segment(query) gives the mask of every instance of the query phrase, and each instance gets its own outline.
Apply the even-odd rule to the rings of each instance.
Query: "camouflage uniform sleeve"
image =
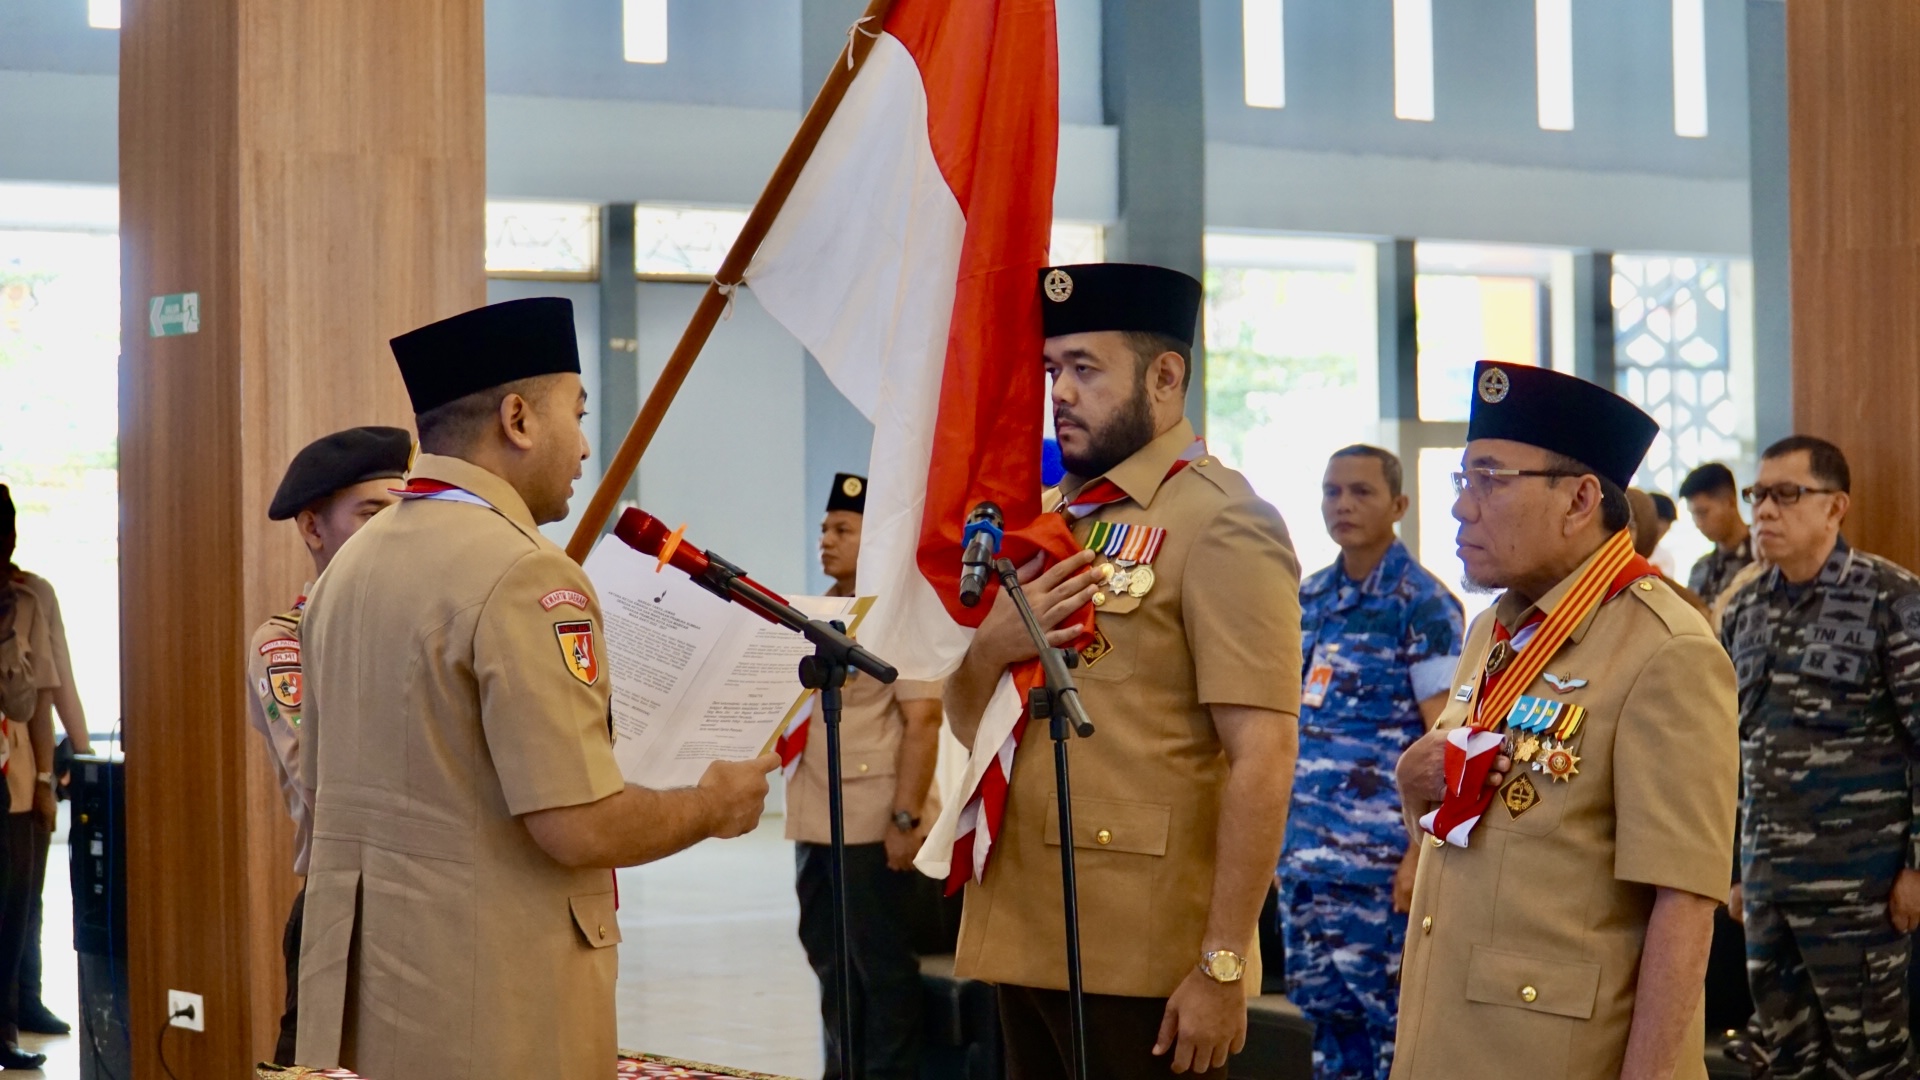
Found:
[[[1416,702],[1449,692],[1462,649],[1465,629],[1463,607],[1460,601],[1443,588],[1436,586],[1433,591],[1418,599],[1409,612],[1401,660],[1408,671]]]
[[[1920,579],[1903,572],[1893,573],[1888,584],[1891,603],[1886,609],[1885,624],[1881,637],[1883,653],[1881,661],[1898,719],[1912,746],[1920,746]],[[1908,782],[1910,793],[1910,813],[1904,866],[1910,870],[1920,870],[1920,768],[1916,768],[1910,755]]]

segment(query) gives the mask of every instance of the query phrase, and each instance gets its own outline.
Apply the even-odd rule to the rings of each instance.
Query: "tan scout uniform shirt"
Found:
[[[1074,526],[1083,543],[1097,520],[1166,528],[1165,543],[1153,564],[1157,580],[1145,598],[1115,597],[1097,610],[1097,627],[1111,647],[1096,661],[1075,668],[1075,679],[1097,734],[1070,744],[1084,988],[1091,994],[1168,997],[1200,960],[1213,886],[1217,827],[1230,768],[1208,706],[1237,704],[1297,715],[1300,689],[1299,569],[1283,522],[1237,472],[1206,456],[1167,480],[1167,470],[1195,438],[1184,421],[1107,474],[1130,498],[1103,508]],[[1064,990],[1066,979],[1053,753],[1047,727],[1030,723],[1017,750],[1006,813],[982,884],[968,885],[956,966],[960,975],[1000,983]],[[1260,982],[1257,955],[1244,983],[1255,994]],[[1069,477],[1067,492],[1085,482]]]
[[[270,618],[252,635],[247,654],[249,721],[265,740],[288,813],[295,825],[295,874],[305,875],[309,866],[312,831],[313,793],[298,781],[298,767],[304,691],[299,632],[303,609],[298,607]]]
[[[1539,800],[1515,815],[1503,789],[1482,817],[1466,848],[1422,845],[1403,970],[1394,1080],[1618,1078],[1632,1019],[1642,946],[1657,886],[1724,898],[1731,876],[1738,755],[1734,671],[1703,619],[1663,582],[1643,578],[1587,617],[1524,694],[1582,705],[1587,712],[1573,747],[1579,773],[1560,783],[1541,772],[1515,772],[1530,779]],[[1533,611],[1510,594],[1474,622],[1454,685],[1474,685],[1489,650],[1494,618],[1516,630]],[[1675,1080],[1704,1077],[1702,1016],[1688,1022]],[[1470,706],[1455,697],[1436,723],[1442,729],[1463,725]],[[1550,613],[1572,586],[1576,573],[1539,601],[1539,610]],[[1587,681],[1562,695],[1543,675]]]
[[[616,1052],[615,987],[619,934],[610,872],[562,867],[535,844],[518,814],[602,800],[623,790],[609,735],[609,684],[595,590],[581,569],[539,533],[523,501],[503,479],[461,460],[423,454],[412,476],[455,484],[492,505],[432,500],[409,501],[375,516],[340,552],[315,588],[302,629],[307,677],[301,779],[317,792],[301,966],[298,1060],[313,1067],[343,1066],[373,1078],[527,1077],[605,1080]]]
[[[899,702],[939,700],[942,683],[900,680],[889,686],[856,671],[842,690],[841,740],[846,844],[882,844],[891,821],[897,777],[897,757],[906,722]],[[828,760],[824,722],[819,719],[817,705],[806,748],[786,789],[786,839],[815,844],[829,844]],[[916,816],[927,817],[924,807]]]
[[[0,715],[6,716],[6,752],[0,756],[5,768],[9,813],[25,813],[32,809],[37,770],[29,729],[40,691],[58,689],[61,685],[50,623],[38,592],[20,581],[10,586],[16,601],[11,625],[0,625]],[[6,587],[4,578],[0,578],[0,587]]]

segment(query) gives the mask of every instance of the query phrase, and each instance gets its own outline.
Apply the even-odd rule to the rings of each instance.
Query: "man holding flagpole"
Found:
[[[1424,838],[1404,963],[1393,1080],[1553,1080],[1703,1080],[1703,985],[1714,915],[1731,875],[1738,750],[1733,667],[1703,619],[1633,550],[1625,489],[1658,431],[1651,417],[1598,385],[1546,369],[1488,362],[1478,366],[1463,470],[1454,474],[1459,551],[1470,586],[1506,591],[1470,630],[1450,701],[1433,729],[1402,755],[1397,775],[1410,828]]]
[[[1247,995],[1259,992],[1256,924],[1284,830],[1297,737],[1300,629],[1297,562],[1278,512],[1255,496],[1244,478],[1208,454],[1183,416],[1201,284],[1161,267],[1103,264],[1046,268],[1040,276],[1047,370],[1066,479],[1045,505],[1068,522],[1082,551],[1041,572],[1037,560],[1026,568],[1034,608],[1057,644],[1082,641],[1076,681],[1097,733],[1072,745],[1080,923],[1087,1005],[1088,1075],[1121,1079],[1220,1070],[1245,1041]],[[956,879],[969,879],[956,971],[998,985],[1010,1080],[1069,1077],[1069,1014],[1054,776],[1044,729],[1002,740],[1008,716],[990,715],[989,698],[1006,670],[1035,654],[1007,596],[998,595],[946,690],[952,727],[976,758],[1012,756],[1010,783],[969,799],[975,827],[954,858]],[[1095,614],[1091,636],[1067,620],[1090,603]]]

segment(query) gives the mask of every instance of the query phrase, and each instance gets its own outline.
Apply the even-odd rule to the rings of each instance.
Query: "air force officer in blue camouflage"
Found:
[[[1399,969],[1419,847],[1410,844],[1392,771],[1401,752],[1424,732],[1444,706],[1464,635],[1463,606],[1442,583],[1418,564],[1393,532],[1408,507],[1399,458],[1378,447],[1352,446],[1335,453],[1323,478],[1323,518],[1342,555],[1302,584],[1303,684],[1299,758],[1279,880],[1288,995],[1315,1024],[1314,1071],[1318,1080],[1385,1080],[1391,1070]]]

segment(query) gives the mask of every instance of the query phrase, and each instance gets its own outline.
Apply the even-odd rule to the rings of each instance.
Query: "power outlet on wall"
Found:
[[[169,1025],[198,1032],[205,1032],[205,1015],[203,998],[200,994],[171,989],[167,990]]]

